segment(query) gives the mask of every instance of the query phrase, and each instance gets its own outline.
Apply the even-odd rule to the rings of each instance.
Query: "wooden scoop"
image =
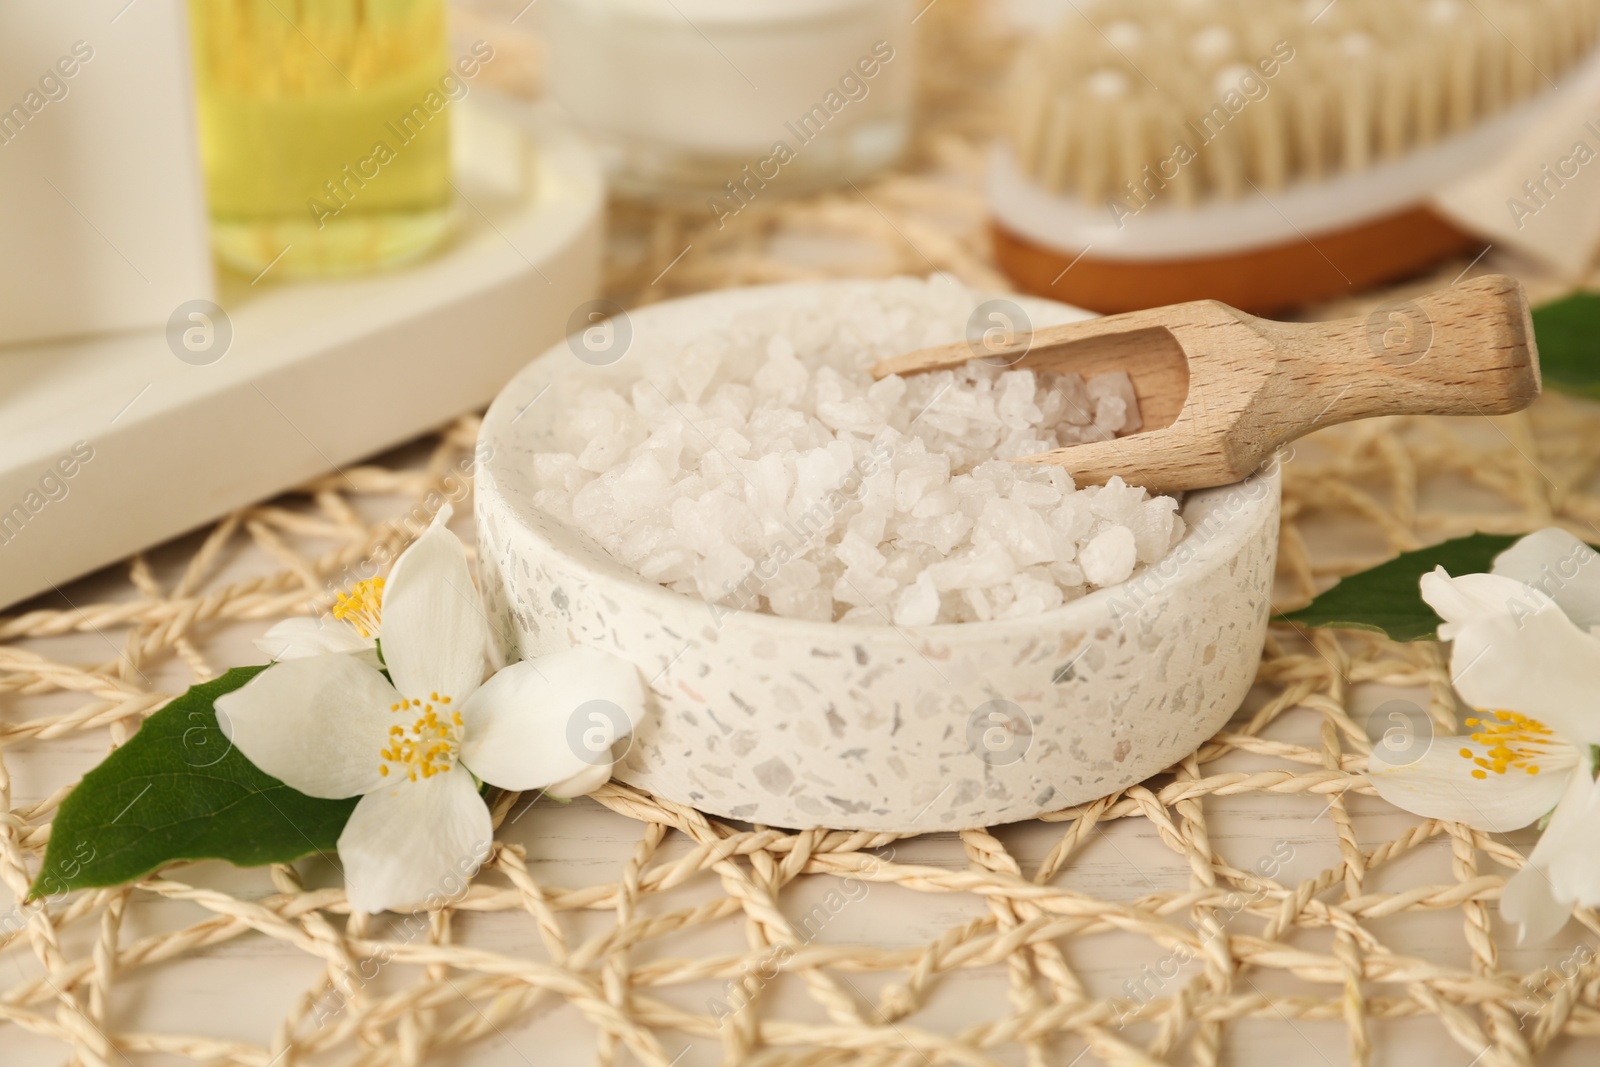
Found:
[[[1101,484],[1116,474],[1155,493],[1215,486],[1240,480],[1262,465],[1279,447],[1320,427],[1372,416],[1400,414],[1485,415],[1510,413],[1528,406],[1540,393],[1540,376],[1527,302],[1519,281],[1494,274],[1378,308],[1368,317],[1313,323],[1280,322],[1258,318],[1216,301],[1197,301],[1041,328],[990,349],[970,341],[926,349],[882,361],[872,368],[874,378],[954,367],[978,357],[1003,366],[1086,376],[1126,370],[1132,382],[1144,428],[1113,441],[1082,443],[1019,459],[1068,468],[1079,484]]]

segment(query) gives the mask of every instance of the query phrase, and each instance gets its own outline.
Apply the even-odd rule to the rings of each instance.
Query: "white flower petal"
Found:
[[[458,538],[444,526],[450,514],[448,507],[442,509],[432,525],[397,560],[384,586],[381,640],[384,659],[397,690],[410,698],[424,698],[435,692],[452,697],[459,705],[484,679],[488,631],[482,600],[471,579],[465,552]]]
[[[1549,940],[1565,925],[1571,914],[1572,906],[1570,902],[1563,903],[1554,896],[1547,873],[1529,863],[1511,877],[1502,891],[1499,909],[1504,920],[1519,924],[1518,944],[1539,944]]]
[[[1402,809],[1425,817],[1460,822],[1484,831],[1503,832],[1526,826],[1552,810],[1559,801],[1577,763],[1577,754],[1569,748],[1563,755],[1542,762],[1536,776],[1514,768],[1501,775],[1490,773],[1483,780],[1472,777],[1473,764],[1459,754],[1462,747],[1481,752],[1483,748],[1466,737],[1436,737],[1426,753],[1409,765],[1391,767],[1374,760],[1367,777],[1384,799]]]
[[[410,906],[418,909],[460,897],[469,880],[490,852],[493,822],[471,776],[457,767],[448,772],[414,781],[402,780],[367,794],[357,805],[337,842],[351,908],[370,913]]]
[[[1587,775],[1575,775],[1572,787],[1564,797],[1529,861],[1537,857],[1548,872],[1556,899],[1589,907],[1600,904],[1600,849],[1595,848],[1594,829],[1600,822],[1600,783],[1590,780]]]
[[[373,642],[363,638],[350,626],[323,618],[296,617],[283,620],[271,627],[264,636],[253,641],[257,648],[275,661],[332,653],[357,655],[374,667],[379,666]]]
[[[1600,553],[1567,531],[1553,527],[1538,531],[1519,540],[1495,559],[1491,572],[1530,585],[1549,596],[1581,630],[1600,624]]]
[[[345,654],[327,654],[273,664],[241,688],[216,699],[219,727],[244,756],[260,769],[303,793],[320,798],[344,798],[368,792],[380,783],[381,752],[394,717],[389,708],[399,697],[381,673]]]
[[[1421,578],[1422,597],[1450,624],[1452,681],[1462,697],[1476,708],[1513,710],[1538,719],[1575,746],[1600,743],[1600,705],[1593,697],[1600,689],[1600,640],[1577,628],[1549,597],[1512,579],[1490,574],[1474,574],[1451,578],[1438,571]]]
[[[546,787],[544,791],[548,795],[558,799],[567,800],[591,793],[610,780],[615,764],[608,761],[591,767],[573,776]]]
[[[1479,605],[1466,595],[1465,591],[1454,586],[1454,580],[1443,566],[1436,566],[1433,571],[1423,575],[1419,580],[1420,596],[1444,620],[1437,629],[1439,641],[1452,641],[1458,621],[1488,613],[1492,609],[1490,604]]]
[[[645,690],[636,667],[626,660],[589,648],[575,648],[515,664],[495,674],[463,707],[465,734],[460,759],[481,778],[502,788],[516,790],[536,789],[562,783],[613,760],[612,742],[630,732],[643,715]]]
[[[1591,858],[1585,867],[1583,856],[1594,851],[1590,840],[1595,812],[1600,809],[1600,787],[1585,772],[1568,775],[1568,783],[1548,825],[1521,871],[1511,878],[1502,894],[1500,909],[1505,919],[1520,923],[1519,942],[1538,943],[1549,939],[1565,925],[1575,900],[1598,899],[1593,868],[1597,866]]]

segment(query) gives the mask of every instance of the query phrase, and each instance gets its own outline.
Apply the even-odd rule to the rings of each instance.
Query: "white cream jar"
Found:
[[[549,86],[557,101],[596,141],[617,189],[634,197],[702,202],[721,219],[763,194],[800,192],[862,178],[898,158],[908,141],[915,76],[912,24],[915,0],[545,0],[540,6],[549,53]]]

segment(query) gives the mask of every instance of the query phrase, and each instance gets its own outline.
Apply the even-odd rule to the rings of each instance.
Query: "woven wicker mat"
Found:
[[[896,841],[887,835],[732,826],[614,784],[567,810],[540,800],[531,821],[549,829],[580,818],[636,842],[630,858],[605,871],[528,854],[509,827],[469,893],[419,924],[349,916],[337,880],[315,862],[239,873],[218,864],[176,866],[133,886],[10,908],[0,927],[0,1062],[42,1045],[77,1063],[460,1064],[543,1011],[565,1007],[598,1063],[967,1065],[1242,1061],[1274,1033],[1297,1035],[1275,1062],[1395,1062],[1385,1042],[1402,1022],[1414,1028],[1404,1047],[1443,1064],[1528,1064],[1553,1047],[1586,1059],[1600,1030],[1596,915],[1583,911],[1556,948],[1515,954],[1493,904],[1532,837],[1496,837],[1392,812],[1362,784],[1377,693],[1406,694],[1446,733],[1458,716],[1437,645],[1273,629],[1254,695],[1227,729],[1167,774],[1098,802],[1017,827]],[[173,693],[246,657],[220,635],[259,633],[271,620],[327,607],[327,583],[353,562],[402,543],[416,527],[398,518],[454,492],[477,427],[470,417],[394,457],[343,471],[0,620],[0,879],[20,899],[48,839],[51,816],[83,767],[62,755],[118,744]],[[619,207],[610,253],[610,292],[629,305],[717,286],[831,275],[952,272],[975,286],[1005,287],[986,259],[978,176],[1006,42],[975,2],[941,0],[920,20],[927,73],[923,127],[906,169],[832,196],[755,203],[720,232],[705,216]],[[1519,531],[1557,522],[1596,539],[1598,410],[1551,396],[1526,414],[1493,420],[1402,419],[1328,430],[1301,444],[1286,468],[1279,601],[1289,606],[1338,575],[1414,546],[1475,529]],[[149,990],[172,968],[257,945],[306,963],[304,992],[267,1008],[281,1019],[242,1042],[215,1036],[202,998],[167,1003]],[[917,939],[894,936],[903,910],[870,903],[874,895],[925,903]],[[858,913],[819,932],[804,917],[840,898]],[[505,794],[494,805],[497,826],[520,819],[531,799]],[[1457,263],[1415,288],[1499,264],[1494,252],[1479,264]],[[522,64],[517,79],[536,80],[536,58],[524,46]],[[125,1021],[142,1005],[168,1025]],[[471,17],[488,26],[505,13],[479,8]],[[843,263],[815,250],[847,246]],[[251,998],[248,981],[221,995]]]

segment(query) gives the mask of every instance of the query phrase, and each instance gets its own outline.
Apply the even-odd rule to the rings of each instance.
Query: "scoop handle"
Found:
[[[1295,437],[1318,426],[1372,416],[1402,414],[1495,415],[1521,410],[1538,397],[1541,386],[1536,347],[1526,296],[1519,281],[1504,275],[1489,275],[1409,299],[1384,302],[1366,316],[1320,323],[1284,323],[1255,320],[1254,326],[1278,345],[1281,371],[1277,392],[1293,394],[1299,402],[1282,408]]]

